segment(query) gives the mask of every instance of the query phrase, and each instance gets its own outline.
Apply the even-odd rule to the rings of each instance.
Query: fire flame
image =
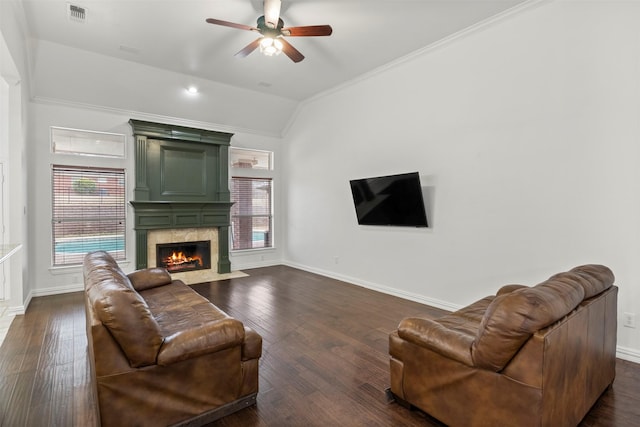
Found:
[[[174,251],[169,257],[165,258],[164,262],[166,266],[178,266],[184,264],[197,262],[201,265],[203,265],[202,258],[198,255],[190,257],[186,256],[182,251],[176,252]]]

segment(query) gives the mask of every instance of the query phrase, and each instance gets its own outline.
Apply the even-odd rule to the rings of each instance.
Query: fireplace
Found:
[[[184,242],[169,243],[156,245],[156,266],[165,268],[171,273],[208,269],[211,269],[211,241],[206,241]]]
[[[229,133],[135,120],[131,119],[131,124],[135,140],[135,180],[134,199],[130,202],[135,211],[134,226],[136,233],[136,270],[162,264],[157,257],[155,245],[173,242],[195,242],[209,239],[204,236],[190,236],[192,230],[213,230],[216,234],[210,245],[210,264],[207,270],[183,273],[190,275],[210,274],[214,270],[221,274],[230,273],[229,244],[230,211],[231,205],[228,184],[228,152],[232,135]],[[173,238],[157,241],[153,235],[160,233],[174,234],[178,231],[185,233],[184,238]]]

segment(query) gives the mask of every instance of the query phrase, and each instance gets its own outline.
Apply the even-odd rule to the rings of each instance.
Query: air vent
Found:
[[[67,10],[68,18],[73,21],[78,22],[86,22],[87,12],[86,8],[69,3],[67,3]]]

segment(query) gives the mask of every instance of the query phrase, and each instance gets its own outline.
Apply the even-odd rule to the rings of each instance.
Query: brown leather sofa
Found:
[[[556,275],[533,287],[506,285],[494,296],[489,296],[455,312],[434,320],[423,318],[405,318],[389,337],[391,392],[398,401],[407,406],[414,406],[450,426],[546,426],[553,427],[576,426],[615,377],[617,314],[617,287],[613,286],[614,276],[609,268],[599,265],[584,265]]]
[[[258,363],[262,349],[262,339],[257,333],[226,314],[182,282],[172,279],[166,270],[158,268],[141,270],[125,276],[111,256],[104,252],[93,252],[84,258],[85,303],[87,320],[87,332],[91,369],[96,387],[101,426],[135,426],[202,425],[255,403],[258,390]]]

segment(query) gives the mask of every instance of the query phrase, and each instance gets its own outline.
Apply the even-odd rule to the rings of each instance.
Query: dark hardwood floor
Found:
[[[430,307],[284,266],[248,270],[249,277],[195,285],[194,289],[225,311],[259,332],[263,338],[263,356],[260,362],[260,391],[257,405],[213,423],[210,427],[301,426],[442,426],[420,411],[410,411],[387,400],[384,390],[389,386],[388,359],[388,335],[404,316],[438,317],[444,312]],[[25,315],[15,319],[0,350],[0,426],[97,426],[88,369],[84,310],[81,293],[34,298]],[[636,426],[640,424],[640,365],[618,359],[617,374],[613,387],[606,391],[580,425],[586,427]]]

